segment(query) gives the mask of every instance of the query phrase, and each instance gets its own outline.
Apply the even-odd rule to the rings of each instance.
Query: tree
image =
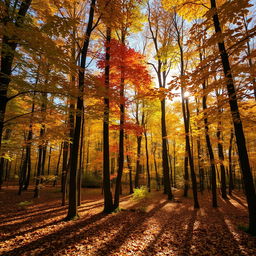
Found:
[[[156,64],[152,63],[149,63],[153,68],[157,75],[158,83],[160,90],[161,88],[166,89],[167,77],[170,71],[170,67],[171,63],[169,53],[170,46],[173,40],[172,35],[172,31],[171,14],[167,13],[160,5],[158,1],[154,1],[152,7],[149,1],[147,3],[148,9],[148,22],[151,38],[153,40],[154,48],[156,55]],[[167,139],[166,119],[165,106],[165,96],[161,100],[161,121],[162,143],[162,162],[164,181],[164,193],[168,194],[168,199],[172,200],[173,198],[170,181],[168,160]]]
[[[75,119],[75,125],[74,132],[72,140],[72,149],[70,157],[70,172],[69,195],[69,206],[67,215],[66,220],[70,220],[74,219],[78,217],[77,208],[77,169],[78,161],[79,143],[81,130],[81,126],[83,106],[83,96],[84,90],[85,74],[85,70],[86,60],[90,39],[91,34],[93,30],[93,24],[94,12],[96,0],[92,0],[90,5],[89,18],[87,26],[86,33],[83,45],[81,52],[81,56],[79,74],[79,95],[77,98],[77,113]]]

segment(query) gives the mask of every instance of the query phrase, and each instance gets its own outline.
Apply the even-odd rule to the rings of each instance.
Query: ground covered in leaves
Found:
[[[160,192],[154,192],[148,197],[140,201],[132,199],[131,196],[125,195],[121,197],[121,211],[107,215],[102,213],[103,203],[101,191],[90,189],[84,190],[82,204],[79,208],[80,219],[68,222],[62,221],[67,212],[67,207],[60,206],[60,193],[58,188],[45,187],[39,199],[33,199],[33,190],[25,191],[22,196],[18,196],[16,187],[4,187],[0,194],[0,255],[8,256],[33,255],[93,255],[97,256],[116,255],[136,255],[140,256],[153,255],[245,255],[256,255],[256,238],[249,235],[241,230],[240,226],[244,226],[248,223],[245,198],[238,192],[226,201],[219,198],[219,206],[216,210],[211,207],[211,196],[208,191],[199,196],[201,206],[200,210],[194,210],[192,198],[183,198],[180,191],[176,191],[176,198],[175,202],[167,201],[165,196]]]

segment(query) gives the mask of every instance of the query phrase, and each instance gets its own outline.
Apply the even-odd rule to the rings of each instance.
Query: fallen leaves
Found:
[[[0,246],[0,254],[7,256],[12,255],[99,255],[136,255],[140,256],[181,255],[256,255],[256,238],[238,229],[238,225],[245,225],[247,221],[247,213],[243,196],[238,193],[229,200],[219,200],[220,207],[216,209],[211,208],[210,196],[207,192],[199,197],[201,206],[201,210],[194,210],[192,199],[180,197],[178,191],[176,197],[180,203],[167,201],[162,193],[156,191],[148,198],[142,202],[134,202],[128,195],[122,198],[121,207],[128,210],[106,215],[102,213],[103,203],[99,190],[89,194],[85,193],[83,202],[79,209],[81,218],[75,221],[63,222],[67,209],[60,206],[60,195],[52,192],[50,188],[44,191],[41,198],[19,210],[17,203],[30,200],[31,192],[25,192],[22,197],[17,197],[13,189],[9,188],[3,192],[1,211],[0,227],[1,231]],[[141,203],[146,210],[140,212]]]

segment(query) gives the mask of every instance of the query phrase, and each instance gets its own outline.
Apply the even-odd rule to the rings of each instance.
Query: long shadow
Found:
[[[15,220],[18,220],[24,218],[24,214],[28,214],[26,213],[29,211],[28,216],[30,217],[35,216],[39,214],[41,214],[42,211],[48,210],[52,208],[56,209],[60,209],[67,208],[67,206],[61,206],[59,202],[55,201],[59,204],[58,205],[54,205],[54,203],[52,203],[52,205],[43,206],[41,207],[36,207],[35,205],[36,209],[34,210],[29,210],[30,209],[21,210],[19,214],[12,215],[8,214],[8,216],[4,217],[1,218],[0,224]],[[96,202],[93,200],[84,200],[81,206],[83,206],[83,204],[91,203],[92,202]],[[50,212],[49,210],[48,212]],[[5,221],[2,221],[3,220]]]
[[[21,232],[18,232],[14,234],[8,235],[10,236],[5,236],[4,238],[0,238],[0,242],[2,242],[15,238],[17,236],[23,236],[29,233],[33,232],[37,230],[42,229],[46,227],[51,227],[49,226],[55,225],[63,221],[61,220],[56,220],[54,221],[53,221],[49,223],[35,227],[32,228]]]
[[[14,219],[11,219],[5,222],[7,223],[11,221],[26,219],[26,220],[17,223],[2,225],[1,228],[6,229],[11,229],[9,228],[14,227],[16,228],[28,224],[32,224],[38,221],[38,220],[43,214],[46,219],[47,219],[48,214],[50,219],[51,218],[54,217],[63,213],[67,210],[67,206],[61,206],[56,209],[52,210],[46,211],[45,212],[41,210],[39,213],[31,215],[29,215]],[[78,208],[78,211],[81,212],[87,211],[101,206],[103,205],[103,203],[99,203],[97,204],[93,204],[89,206],[91,207],[87,206],[86,205]]]
[[[200,224],[196,231],[194,233],[195,244],[198,240],[198,245],[204,245],[204,248],[201,248],[202,251],[209,251],[210,252],[215,251],[215,255],[229,255],[230,251],[232,251],[232,255],[240,255],[240,256],[244,255],[241,250],[238,243],[226,223],[222,212],[217,208],[213,209],[209,208],[205,208],[206,217],[208,222],[206,222],[201,215],[198,219]],[[203,222],[205,226],[207,223],[207,230],[200,228]]]
[[[27,214],[27,216],[32,217],[42,213],[42,211],[48,210],[54,208],[54,210],[59,209],[61,209],[66,206],[57,206],[51,205],[53,206],[46,206],[48,207],[42,206],[44,207],[39,207],[35,210],[30,211],[29,209],[21,210],[19,214],[13,215],[9,215],[0,219],[4,220],[5,221],[0,221],[0,224],[5,223],[11,221],[22,219],[24,218],[24,214]],[[29,214],[28,212],[29,210]],[[49,210],[48,212],[50,212]]]
[[[151,210],[147,213],[141,213],[140,217],[136,222],[132,223],[128,223],[124,226],[121,229],[116,235],[115,237],[106,243],[101,246],[94,254],[95,255],[107,255],[119,248],[128,238],[128,236],[135,232],[139,227],[140,233],[144,231],[141,227],[144,221],[152,216],[159,210],[166,205],[170,201],[164,201],[164,202],[158,205]]]
[[[3,237],[5,238],[0,238],[0,241],[4,241],[15,238],[17,236],[21,236],[39,229],[45,228],[45,227],[57,224],[62,221],[60,220],[56,220],[54,221],[44,225],[39,226],[29,229],[25,231],[19,232],[17,232],[8,236]],[[79,211],[80,213],[86,211],[99,207],[98,205],[97,205],[87,208],[83,208],[81,211],[79,208]],[[18,227],[21,226],[23,227],[24,226],[24,222],[22,223],[18,223]],[[58,216],[56,215],[58,214],[53,214],[55,215],[48,216],[51,218]],[[55,212],[53,211],[48,211],[46,214]],[[17,223],[11,225],[16,226],[16,231],[17,229]],[[4,229],[8,228],[6,227],[8,226],[3,226]],[[63,212],[59,212],[58,215],[60,215]],[[10,228],[10,225],[7,227]],[[102,204],[99,205],[101,206]]]
[[[30,226],[37,222],[41,220],[40,218],[42,218],[43,216],[44,220],[45,220],[56,217],[57,216],[65,213],[66,209],[60,209],[56,210],[52,210],[54,211],[44,213],[44,212],[41,213],[36,215],[36,216],[31,218],[29,217],[23,217],[27,219],[21,222],[9,224],[1,226],[1,229],[6,230],[14,229],[15,228],[16,230],[23,226],[28,225]]]
[[[230,197],[236,201],[242,206],[246,209],[248,209],[248,207],[239,199],[241,198],[236,197],[238,196],[233,195],[231,196]]]
[[[170,214],[171,216],[162,224],[162,228],[161,229],[158,233],[156,237],[151,241],[143,251],[143,255],[147,256],[151,255],[154,256],[159,250],[158,246],[157,245],[158,242],[161,241],[162,237],[165,233],[165,232],[170,230],[172,226],[173,219],[178,218],[183,210],[185,209],[182,209],[187,207],[184,204],[183,206],[178,208],[177,210],[173,209],[172,213],[171,211]],[[180,226],[175,225],[175,230],[179,229],[179,235],[182,231],[182,227]],[[172,242],[173,246],[178,245],[176,244],[178,243],[174,244]],[[185,225],[186,223],[184,222],[183,224]],[[176,233],[172,233],[172,235],[174,234]],[[183,220],[186,221],[186,220],[187,219]],[[172,241],[167,241],[170,242]],[[176,240],[175,238],[174,240]],[[179,242],[179,239],[178,240]]]
[[[20,246],[9,251],[4,253],[4,256],[16,256],[26,252],[28,256],[30,251],[32,255],[33,254],[33,250],[35,250],[39,248],[43,248],[45,244],[51,244],[50,252],[53,253],[54,250],[61,250],[61,249],[66,247],[74,241],[69,237],[70,233],[74,232],[76,234],[77,229],[79,229],[83,228],[92,223],[98,221],[106,216],[105,214],[101,213],[94,215],[90,218],[86,219],[83,221],[76,221],[71,225],[69,225],[55,232],[45,236],[37,239],[27,244]],[[49,248],[45,248],[41,253],[36,255],[51,255],[49,252]],[[64,243],[60,244],[57,242],[63,239],[64,237]],[[82,238],[81,233],[78,235],[73,235],[78,238],[78,237]],[[65,237],[69,238],[65,240]],[[47,251],[47,253],[43,253],[43,252]]]
[[[116,221],[124,219],[125,212],[120,212],[122,213],[110,215],[106,220],[101,223],[96,224],[92,226],[88,226],[102,219],[108,215],[103,213],[99,213],[94,215],[89,218],[77,220],[70,225],[64,227],[48,235],[39,238],[31,242],[4,253],[5,256],[15,255],[20,255],[25,252],[28,253],[39,248],[43,248],[43,250],[36,255],[54,255],[63,249],[64,249],[71,245],[87,239],[95,237],[100,234],[102,230],[105,230],[109,228],[109,232],[113,225],[106,225],[112,221]]]
[[[194,226],[197,216],[198,209],[194,209],[190,218],[187,225],[188,225],[185,236],[185,240],[183,244],[184,244],[183,251],[183,252],[179,254],[180,256],[185,255],[190,255],[190,251],[192,243],[193,233]]]

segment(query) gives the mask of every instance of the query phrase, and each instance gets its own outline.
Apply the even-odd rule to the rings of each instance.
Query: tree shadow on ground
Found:
[[[128,238],[132,233],[134,233],[138,232],[137,229],[140,233],[144,233],[142,232],[145,231],[145,227],[142,226],[143,222],[150,218],[151,217],[158,211],[168,203],[169,203],[169,201],[165,201],[160,204],[156,206],[148,212],[146,213],[141,213],[139,218],[133,223],[129,223],[129,222],[122,227],[120,231],[118,231],[116,235],[112,239],[105,243],[99,248],[97,250],[94,255],[106,255],[116,250],[121,247],[121,246]]]

